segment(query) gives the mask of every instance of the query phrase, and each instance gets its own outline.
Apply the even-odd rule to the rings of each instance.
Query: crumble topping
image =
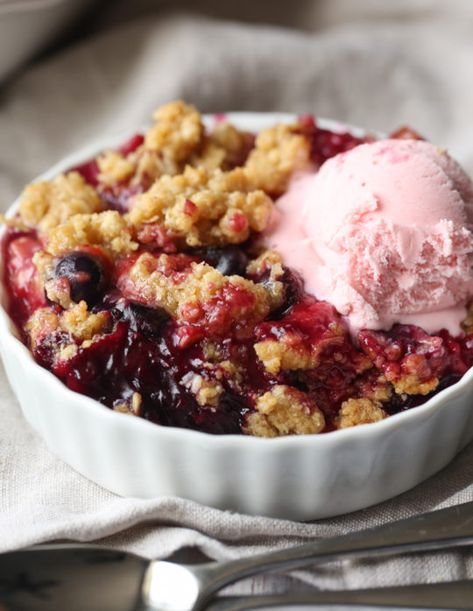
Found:
[[[406,334],[407,327],[400,326],[400,333],[393,336],[393,332],[381,332],[364,330],[359,333],[361,347],[373,361],[376,367],[382,371],[387,381],[391,383],[396,393],[400,395],[418,395],[425,396],[436,390],[439,384],[439,379],[445,370],[446,360],[450,355],[450,342],[442,336],[430,336],[418,327],[413,326],[410,332]],[[464,366],[460,357],[458,366]],[[459,349],[454,346],[454,353]]]
[[[244,163],[248,154],[254,143],[253,135],[238,130],[230,123],[218,123],[209,134],[205,133],[200,117],[193,107],[178,101],[167,105],[155,114],[156,124],[150,129],[143,143],[130,152],[108,151],[98,157],[97,162],[99,170],[98,181],[105,187],[113,187],[121,183],[148,188],[161,176],[182,174],[186,165],[203,168],[210,172],[218,169],[229,170]]]
[[[95,313],[89,312],[88,307],[85,301],[81,301],[69,309],[64,311],[60,318],[60,324],[61,328],[79,341],[90,340],[96,335],[103,333],[109,327],[110,321],[110,316],[108,312],[101,312]]]
[[[142,397],[140,393],[134,392],[131,396],[127,401],[118,402],[113,405],[113,410],[121,413],[128,414],[136,416],[142,416]]]
[[[427,395],[436,389],[439,383],[439,378],[433,377],[427,380],[423,381],[415,370],[413,373],[404,374],[397,379],[392,380],[393,386],[397,394],[417,395]],[[409,365],[412,369],[416,369],[414,363],[412,362],[416,355],[412,355]]]
[[[215,408],[218,406],[219,400],[224,390],[220,382],[207,379],[201,375],[193,372],[190,372],[185,375],[181,381],[186,388],[188,388],[195,397],[198,404],[202,407],[211,407]]]
[[[110,150],[104,153],[97,158],[97,162],[99,170],[99,181],[106,186],[112,186],[116,183],[119,183],[128,180],[136,172],[136,167],[134,163],[119,152]]]
[[[146,193],[136,197],[128,217],[132,224],[139,227],[146,223],[159,223],[169,232],[191,246],[228,243],[239,243],[245,241],[252,231],[260,232],[265,229],[269,219],[272,203],[269,197],[262,191],[255,190],[241,168],[225,173],[220,171],[210,172],[202,168],[197,169],[188,166],[182,174],[175,176],[162,175]]]
[[[323,351],[330,349],[336,351],[337,347],[341,347],[345,344],[347,337],[347,331],[344,325],[334,317],[330,320],[325,320],[330,314],[331,306],[326,307],[325,302],[316,302],[304,307],[294,308],[291,313],[279,322],[265,322],[258,329],[258,335],[269,336],[254,345],[255,352],[268,372],[276,374],[281,371],[294,370],[306,370],[318,368]],[[303,309],[305,320],[298,320],[298,314]],[[318,323],[323,322],[318,329]]]
[[[127,155],[120,153],[111,159],[112,163],[109,170],[101,167],[101,178],[105,185],[110,185],[121,180],[131,179],[131,184],[149,186],[162,175],[175,175],[181,173],[191,154],[198,150],[204,134],[204,130],[200,115],[193,106],[188,105],[181,101],[177,101],[165,105],[158,109],[153,116],[155,123],[148,131],[142,145]]]
[[[318,408],[315,401],[299,390],[285,385],[276,385],[258,399],[256,403],[256,412],[249,416],[246,427],[248,434],[263,437],[276,437],[281,435],[298,434],[313,434],[320,433],[326,424],[323,414]]]
[[[101,246],[116,255],[129,253],[138,249],[138,243],[133,240],[132,231],[124,217],[117,211],[108,210],[100,213],[86,214],[76,214],[63,223],[49,229],[46,239],[48,252],[54,255],[59,255],[77,249],[85,245]]]
[[[275,196],[279,196],[286,190],[289,180],[294,173],[312,168],[310,141],[300,132],[300,125],[280,125],[261,131],[256,138],[255,148],[251,151],[245,166],[246,172],[252,181],[261,189]]]
[[[60,175],[51,181],[43,181],[29,185],[24,191],[21,198],[19,209],[20,218],[28,227],[37,228],[42,232],[49,232],[58,225],[65,222],[76,214],[88,214],[98,212],[105,207],[94,188],[86,183],[82,176],[76,172],[71,172]]]
[[[93,313],[88,311],[87,304],[82,300],[70,309],[59,313],[52,307],[45,307],[37,309],[31,316],[25,326],[31,346],[35,349],[46,339],[58,332],[68,335],[67,348],[71,345],[75,346],[74,341],[81,344],[108,330],[110,326],[110,316],[108,312]],[[74,356],[75,350],[63,353],[63,356]],[[65,350],[64,341],[57,346],[61,350]]]
[[[135,392],[125,401],[118,401],[114,404],[112,408],[114,412],[118,412],[121,414],[128,414],[132,416],[141,416],[142,412],[143,398],[139,392]]]
[[[203,126],[200,114],[194,107],[181,101],[177,101],[161,106],[153,115],[155,123],[147,133],[145,139],[145,148],[157,152],[163,159],[179,162],[187,158],[196,148],[200,142],[203,134]]]
[[[254,143],[254,139],[251,134],[237,130],[233,125],[223,122],[216,125],[213,129],[210,134],[203,137],[200,150],[192,155],[189,160],[189,164],[196,167],[203,167],[208,170],[214,170],[219,168],[223,170],[229,170],[235,167],[243,164],[249,151],[252,147]]]
[[[49,307],[44,307],[36,310],[31,316],[25,325],[25,329],[29,337],[30,345],[34,348],[38,347],[45,338],[53,334],[60,327],[60,320],[58,315],[54,310]]]
[[[339,414],[335,419],[335,426],[340,429],[379,421],[387,417],[388,414],[382,409],[382,404],[374,400],[366,398],[360,398],[356,399],[350,399],[342,403]]]
[[[270,250],[266,250],[256,258],[249,262],[246,270],[249,275],[260,277],[267,275],[272,280],[277,280],[281,279],[284,273],[283,262],[282,256],[277,252]]]
[[[163,254],[156,258],[149,253],[143,253],[122,277],[118,281],[118,286],[124,295],[152,307],[162,308],[177,319],[178,323],[204,327],[209,335],[221,335],[233,328],[238,335],[249,331],[256,322],[262,321],[269,312],[271,300],[268,292],[263,286],[238,276],[225,276],[206,263],[197,263],[184,257]]]

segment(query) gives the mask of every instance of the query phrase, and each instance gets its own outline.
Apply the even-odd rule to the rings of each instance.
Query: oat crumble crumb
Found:
[[[44,307],[36,309],[28,320],[25,326],[25,330],[29,338],[31,347],[34,349],[47,337],[56,331],[60,325],[60,320],[58,315],[49,307]]]
[[[238,276],[225,276],[208,264],[191,262],[187,269],[176,274],[170,271],[172,258],[164,253],[156,257],[149,253],[142,253],[129,270],[122,290],[131,290],[132,294],[142,302],[152,307],[161,307],[183,324],[199,325],[205,321],[207,328],[221,334],[235,326],[235,320],[240,325],[251,328],[251,324],[263,320],[270,310],[270,297],[265,287]],[[245,298],[235,303],[226,300],[226,295],[233,291]],[[217,310],[220,318],[216,317]]]
[[[62,328],[69,333],[75,338],[80,341],[92,339],[96,335],[103,333],[107,330],[110,324],[110,316],[108,312],[101,312],[95,313],[89,312],[86,301],[80,301],[80,302],[62,313],[60,323]]]
[[[113,254],[125,254],[135,251],[138,247],[138,243],[134,241],[132,231],[125,219],[118,211],[109,210],[100,213],[86,214],[77,214],[58,226],[50,229],[47,235],[47,251],[54,255],[60,255],[70,251],[79,249],[84,245],[101,246]]]
[[[197,147],[201,140],[204,130],[200,114],[194,107],[179,100],[162,106],[156,110],[153,116],[155,123],[146,134],[145,148],[158,152],[163,156],[179,162],[187,158]]]
[[[435,390],[439,383],[439,379],[435,377],[425,381],[420,381],[418,376],[414,373],[403,375],[398,379],[392,381],[396,394],[419,395],[426,395]]]
[[[217,407],[221,396],[224,390],[222,385],[218,381],[207,379],[201,375],[193,372],[190,372],[185,375],[181,381],[184,386],[194,395],[198,404],[202,407]]]
[[[274,127],[261,131],[256,138],[255,148],[251,152],[245,165],[245,169],[248,175],[257,187],[274,196],[279,196],[286,190],[291,176],[297,172],[312,168],[310,145],[306,137],[299,132],[301,127],[297,124],[292,125],[280,124]]]
[[[146,223],[160,223],[170,233],[191,246],[230,243],[241,243],[247,239],[251,231],[261,232],[267,225],[272,207],[272,200],[262,191],[254,190],[241,168],[226,172],[217,171],[209,172],[202,168],[197,169],[187,166],[183,174],[173,176],[165,175],[158,179],[148,191],[136,197],[128,217],[131,223],[139,228]]]
[[[335,424],[338,429],[346,428],[363,424],[376,422],[386,418],[388,414],[384,411],[380,402],[366,398],[352,398],[342,403],[339,414],[335,420]]]
[[[269,338],[255,343],[254,348],[258,357],[263,363],[267,371],[271,373],[276,374],[281,371],[294,370],[306,370],[316,368],[319,364],[322,351],[330,344],[334,346],[340,345],[344,342],[345,330],[342,326],[333,324],[330,330],[332,335],[314,345],[308,344],[305,338],[294,332],[283,330],[277,339]]]
[[[135,173],[135,164],[118,151],[109,150],[105,152],[97,158],[97,162],[99,169],[99,181],[106,186],[110,186],[128,180]]]
[[[139,392],[134,392],[128,400],[124,401],[116,402],[113,406],[113,410],[122,413],[137,416],[142,416],[142,396]]]
[[[76,172],[71,172],[60,175],[51,181],[44,181],[33,183],[26,187],[22,195],[19,208],[20,220],[30,228],[37,228],[42,232],[48,232],[77,214],[89,214],[101,211],[104,207],[102,202],[94,188],[85,182],[81,175]]]
[[[320,433],[326,424],[323,414],[317,406],[315,401],[302,392],[292,387],[285,385],[277,385],[257,399],[256,406],[256,412],[248,416],[245,432],[251,435],[263,437],[274,437],[293,434],[313,434]]]

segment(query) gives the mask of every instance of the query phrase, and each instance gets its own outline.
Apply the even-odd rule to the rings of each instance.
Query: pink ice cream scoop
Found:
[[[361,328],[388,329],[395,323],[416,324],[431,332],[444,328],[458,335],[468,299],[473,296],[473,183],[457,162],[444,151],[425,141],[392,139],[362,145],[326,161],[317,173],[296,177],[288,191],[278,202],[266,239],[267,244],[282,254],[287,265],[300,271],[305,281],[306,290],[320,299],[328,300],[345,316],[354,334]]]

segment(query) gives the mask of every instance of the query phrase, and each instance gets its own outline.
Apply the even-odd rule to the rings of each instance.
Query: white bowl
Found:
[[[88,397],[70,391],[50,372],[36,364],[27,348],[17,338],[15,328],[5,311],[0,308],[0,348],[8,378],[18,398],[26,419],[45,440],[50,450],[87,478],[120,495],[147,498],[163,496],[179,496],[219,508],[254,514],[301,520],[329,517],[363,508],[394,496],[414,486],[444,467],[473,437],[473,368],[454,385],[444,390],[424,404],[376,423],[313,436],[293,436],[271,439],[232,435],[218,436],[178,428],[158,426],[142,419],[114,412]],[[40,177],[46,180],[91,157],[102,149],[117,146],[132,134],[127,133],[102,141],[67,158]],[[228,119],[243,129],[257,130],[277,122],[294,119],[291,115],[246,113],[231,113]],[[320,125],[338,129],[340,124],[320,120]],[[0,288],[0,298],[5,305],[6,293]],[[17,201],[10,209],[11,214],[17,209]]]

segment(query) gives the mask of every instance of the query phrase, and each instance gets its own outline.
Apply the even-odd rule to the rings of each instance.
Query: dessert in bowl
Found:
[[[13,210],[3,240],[6,307],[31,355],[5,328],[9,321],[2,316],[2,351],[8,373],[27,417],[56,453],[85,475],[117,493],[139,496],[175,494],[220,507],[293,518],[321,517],[361,508],[405,490],[441,468],[472,436],[470,364],[473,355],[467,306],[471,293],[472,236],[469,232],[469,209],[473,203],[470,180],[449,156],[406,130],[385,140],[306,117],[235,114],[209,119],[207,130],[195,108],[175,102],[158,110],[155,123],[146,134],[108,141],[63,162],[25,190]]]

